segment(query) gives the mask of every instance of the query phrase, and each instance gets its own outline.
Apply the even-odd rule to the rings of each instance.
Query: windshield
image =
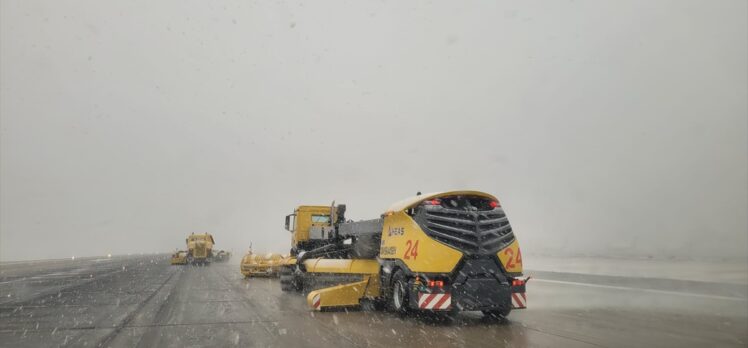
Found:
[[[312,215],[312,217],[311,218],[313,223],[329,223],[330,221],[330,216],[328,215]]]

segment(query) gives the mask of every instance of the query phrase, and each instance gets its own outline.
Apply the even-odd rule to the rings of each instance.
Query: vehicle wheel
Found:
[[[296,290],[294,288],[294,278],[292,269],[289,267],[281,267],[279,274],[281,290],[285,292]]]
[[[409,296],[408,283],[404,273],[400,269],[393,275],[392,282],[392,287],[391,285],[392,292],[389,297],[388,306],[391,311],[402,314],[408,312],[409,306],[408,302]]]
[[[298,277],[295,273],[292,267],[288,267],[284,266],[279,270],[279,275],[281,286],[281,291],[300,291],[304,288],[299,276]]]

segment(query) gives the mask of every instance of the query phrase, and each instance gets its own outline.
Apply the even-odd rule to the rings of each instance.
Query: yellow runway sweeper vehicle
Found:
[[[250,251],[243,258],[240,265],[240,271],[246,278],[259,276],[266,277],[278,277],[279,269],[283,261],[284,255],[274,253],[270,253],[263,255],[255,254]]]
[[[187,264],[187,251],[181,251],[177,250],[171,257],[171,262],[170,260],[171,265],[182,265]]]
[[[375,307],[386,307],[395,312],[425,311],[436,312],[480,311],[489,316],[507,316],[512,309],[526,308],[525,281],[522,277],[522,259],[518,242],[506,215],[497,198],[489,194],[476,191],[452,191],[415,196],[395,203],[377,219],[354,222],[345,220],[345,205],[319,206],[300,206],[286,218],[286,229],[292,232],[291,257],[285,260],[280,272],[281,289],[285,291],[305,291],[309,306],[315,310],[371,304]]]

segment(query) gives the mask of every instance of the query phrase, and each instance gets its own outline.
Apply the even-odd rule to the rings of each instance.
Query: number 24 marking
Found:
[[[514,250],[510,248],[507,248],[503,253],[508,257],[506,265],[505,265],[507,269],[513,269],[518,264],[522,264],[521,252],[517,248],[517,254],[515,259],[514,256]]]
[[[419,239],[414,242],[411,240],[407,240],[406,243],[406,248],[404,256],[404,259],[410,259],[411,257],[414,261],[417,257],[418,253],[418,249]]]

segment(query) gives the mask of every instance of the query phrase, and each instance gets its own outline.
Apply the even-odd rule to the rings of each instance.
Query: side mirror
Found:
[[[285,229],[290,232],[293,232],[291,225],[291,216],[293,216],[293,214],[290,214],[285,217]]]

